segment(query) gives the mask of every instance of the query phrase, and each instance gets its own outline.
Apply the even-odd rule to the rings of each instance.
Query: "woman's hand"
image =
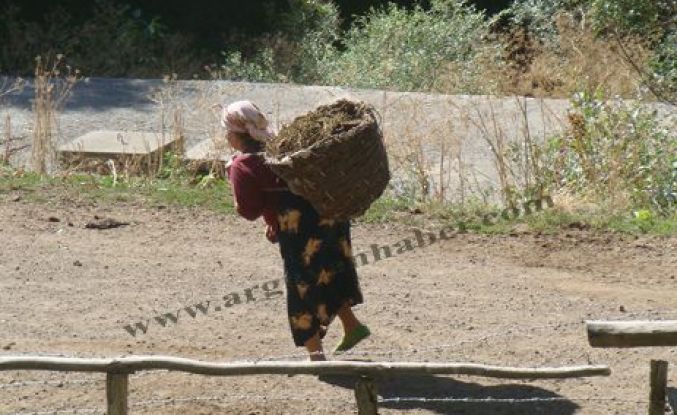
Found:
[[[276,226],[267,225],[266,230],[266,238],[272,243],[277,243],[278,241],[278,227]]]

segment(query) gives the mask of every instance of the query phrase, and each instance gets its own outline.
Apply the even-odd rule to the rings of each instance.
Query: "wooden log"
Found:
[[[609,348],[613,347],[620,348],[661,346],[677,346],[677,321],[590,321],[586,322],[589,342],[591,346],[596,347]]]
[[[378,415],[377,406],[378,399],[377,392],[373,379],[362,377],[357,381],[355,388],[355,394],[358,410],[358,415]]]
[[[107,409],[107,415],[128,415],[128,374],[108,373],[106,379]]]
[[[129,373],[147,370],[165,370],[216,376],[261,375],[302,375],[343,374],[375,377],[379,375],[427,374],[432,375],[467,375],[485,377],[512,379],[556,379],[601,376],[609,376],[611,372],[608,366],[596,365],[553,368],[527,368],[505,367],[467,363],[374,362],[344,361],[310,362],[286,361],[241,362],[233,363],[214,363],[182,358],[163,356],[134,356],[104,359],[17,356],[0,356],[0,371],[13,370],[32,370],[92,372]]]
[[[650,377],[650,390],[649,411],[649,415],[665,415],[667,402],[666,396],[667,390],[668,362],[660,360],[651,360]]]

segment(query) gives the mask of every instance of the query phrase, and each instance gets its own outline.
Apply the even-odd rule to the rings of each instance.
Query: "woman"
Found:
[[[305,346],[312,360],[326,360],[323,351],[322,340],[331,321],[338,315],[344,330],[343,340],[335,347],[335,354],[348,350],[370,335],[369,329],[358,321],[351,308],[363,301],[352,256],[349,222],[323,219],[305,199],[290,192],[283,181],[272,173],[259,153],[263,151],[266,141],[273,137],[268,121],[258,107],[249,101],[238,101],[224,108],[221,123],[226,128],[228,143],[241,154],[234,157],[227,169],[233,192],[237,213],[249,220],[255,220],[262,215],[266,223],[266,236],[271,243],[279,242],[284,268],[287,291],[287,304],[289,321],[293,339],[297,347]]]

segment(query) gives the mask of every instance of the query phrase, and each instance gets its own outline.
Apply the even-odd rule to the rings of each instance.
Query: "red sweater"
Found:
[[[280,192],[263,190],[268,189],[277,189],[286,187],[284,181],[276,176],[265,164],[262,157],[250,154],[242,154],[235,157],[227,171],[232,186],[237,212],[245,218],[252,221],[262,216],[267,224],[273,226],[277,226],[277,203]]]

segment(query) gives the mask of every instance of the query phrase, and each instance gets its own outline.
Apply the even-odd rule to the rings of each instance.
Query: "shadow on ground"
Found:
[[[102,111],[117,108],[129,108],[140,109],[154,105],[150,97],[157,89],[163,86],[163,82],[158,80],[113,79],[99,78],[92,78],[87,81],[80,81],[75,87],[72,95],[66,100],[65,111],[79,110]],[[7,106],[25,110],[30,110],[33,104],[34,92],[31,79],[20,94],[10,95],[3,104]]]
[[[494,386],[487,386],[469,382],[463,382],[452,378],[433,376],[408,376],[400,378],[381,378],[376,381],[379,398],[387,401],[379,403],[379,407],[398,410],[407,410],[420,409],[442,414],[455,414],[475,415],[498,414],[504,415],[531,414],[565,415],[572,414],[579,408],[577,404],[553,392],[535,386],[519,384],[510,384]],[[435,399],[439,398],[504,399],[558,399],[554,401],[532,402],[455,402],[415,401],[390,401],[396,398],[416,398]],[[350,376],[332,376],[319,378],[322,382],[345,388],[353,389],[357,378]]]

